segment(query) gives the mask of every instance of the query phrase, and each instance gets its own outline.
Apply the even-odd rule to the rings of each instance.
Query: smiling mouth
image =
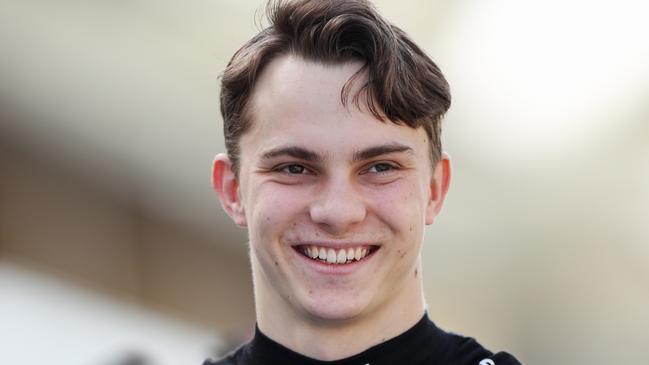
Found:
[[[373,253],[378,250],[378,246],[368,245],[364,245],[352,247],[335,249],[330,247],[326,247],[314,245],[300,245],[294,247],[297,252],[310,259],[324,263],[334,265],[350,264],[354,262],[363,260]]]

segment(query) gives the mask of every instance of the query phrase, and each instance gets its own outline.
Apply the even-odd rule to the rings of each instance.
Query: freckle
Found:
[[[278,262],[276,261],[273,263],[277,266],[278,266]]]
[[[413,227],[411,225],[409,228],[409,231],[413,232],[411,231],[413,231]]]
[[[270,221],[270,217],[267,216],[266,219],[267,223],[268,222]]]
[[[418,269],[415,269],[414,273],[414,277],[417,278],[418,274]]]
[[[311,290],[309,290],[309,294],[313,294],[313,291]]]
[[[399,251],[401,254],[400,253],[400,258],[403,258],[406,254],[406,252],[404,252],[402,253]]]

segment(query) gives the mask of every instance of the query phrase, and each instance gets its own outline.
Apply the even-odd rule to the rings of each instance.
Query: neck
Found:
[[[425,313],[425,307],[422,288],[421,275],[417,279],[412,281],[387,301],[378,305],[372,310],[352,318],[336,321],[323,320],[296,310],[289,305],[278,295],[273,295],[275,291],[258,290],[261,283],[255,282],[256,311],[258,328],[268,337],[286,347],[301,354],[318,360],[331,361],[350,357],[399,335],[415,325]]]

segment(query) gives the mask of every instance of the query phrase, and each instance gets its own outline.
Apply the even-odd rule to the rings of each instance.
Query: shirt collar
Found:
[[[412,327],[405,332],[380,344],[374,346],[360,353],[347,358],[333,361],[323,361],[311,358],[298,353],[276,342],[265,335],[256,326],[254,338],[247,347],[244,355],[250,362],[261,365],[276,364],[307,365],[389,365],[400,363],[405,364],[415,364],[420,363],[426,358],[439,351],[443,337],[439,334],[443,331],[438,329],[426,314]]]

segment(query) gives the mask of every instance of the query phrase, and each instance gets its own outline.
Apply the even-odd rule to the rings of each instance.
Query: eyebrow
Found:
[[[289,146],[287,147],[279,147],[268,151],[263,154],[261,158],[265,160],[270,159],[281,156],[288,156],[311,162],[322,162],[323,158],[316,153],[305,148],[296,146]]]
[[[288,156],[310,162],[321,162],[325,159],[317,153],[306,148],[297,146],[287,146],[272,149],[264,153],[261,157],[262,159],[266,160],[282,156]],[[396,153],[406,153],[411,154],[414,152],[412,148],[408,146],[394,142],[390,143],[371,147],[361,150],[354,151],[352,160],[356,162],[369,159],[387,154]]]
[[[383,155],[387,154],[396,153],[404,153],[413,154],[414,152],[412,148],[408,146],[395,142],[387,144],[371,147],[366,149],[354,152],[352,160],[356,162],[369,159]]]

